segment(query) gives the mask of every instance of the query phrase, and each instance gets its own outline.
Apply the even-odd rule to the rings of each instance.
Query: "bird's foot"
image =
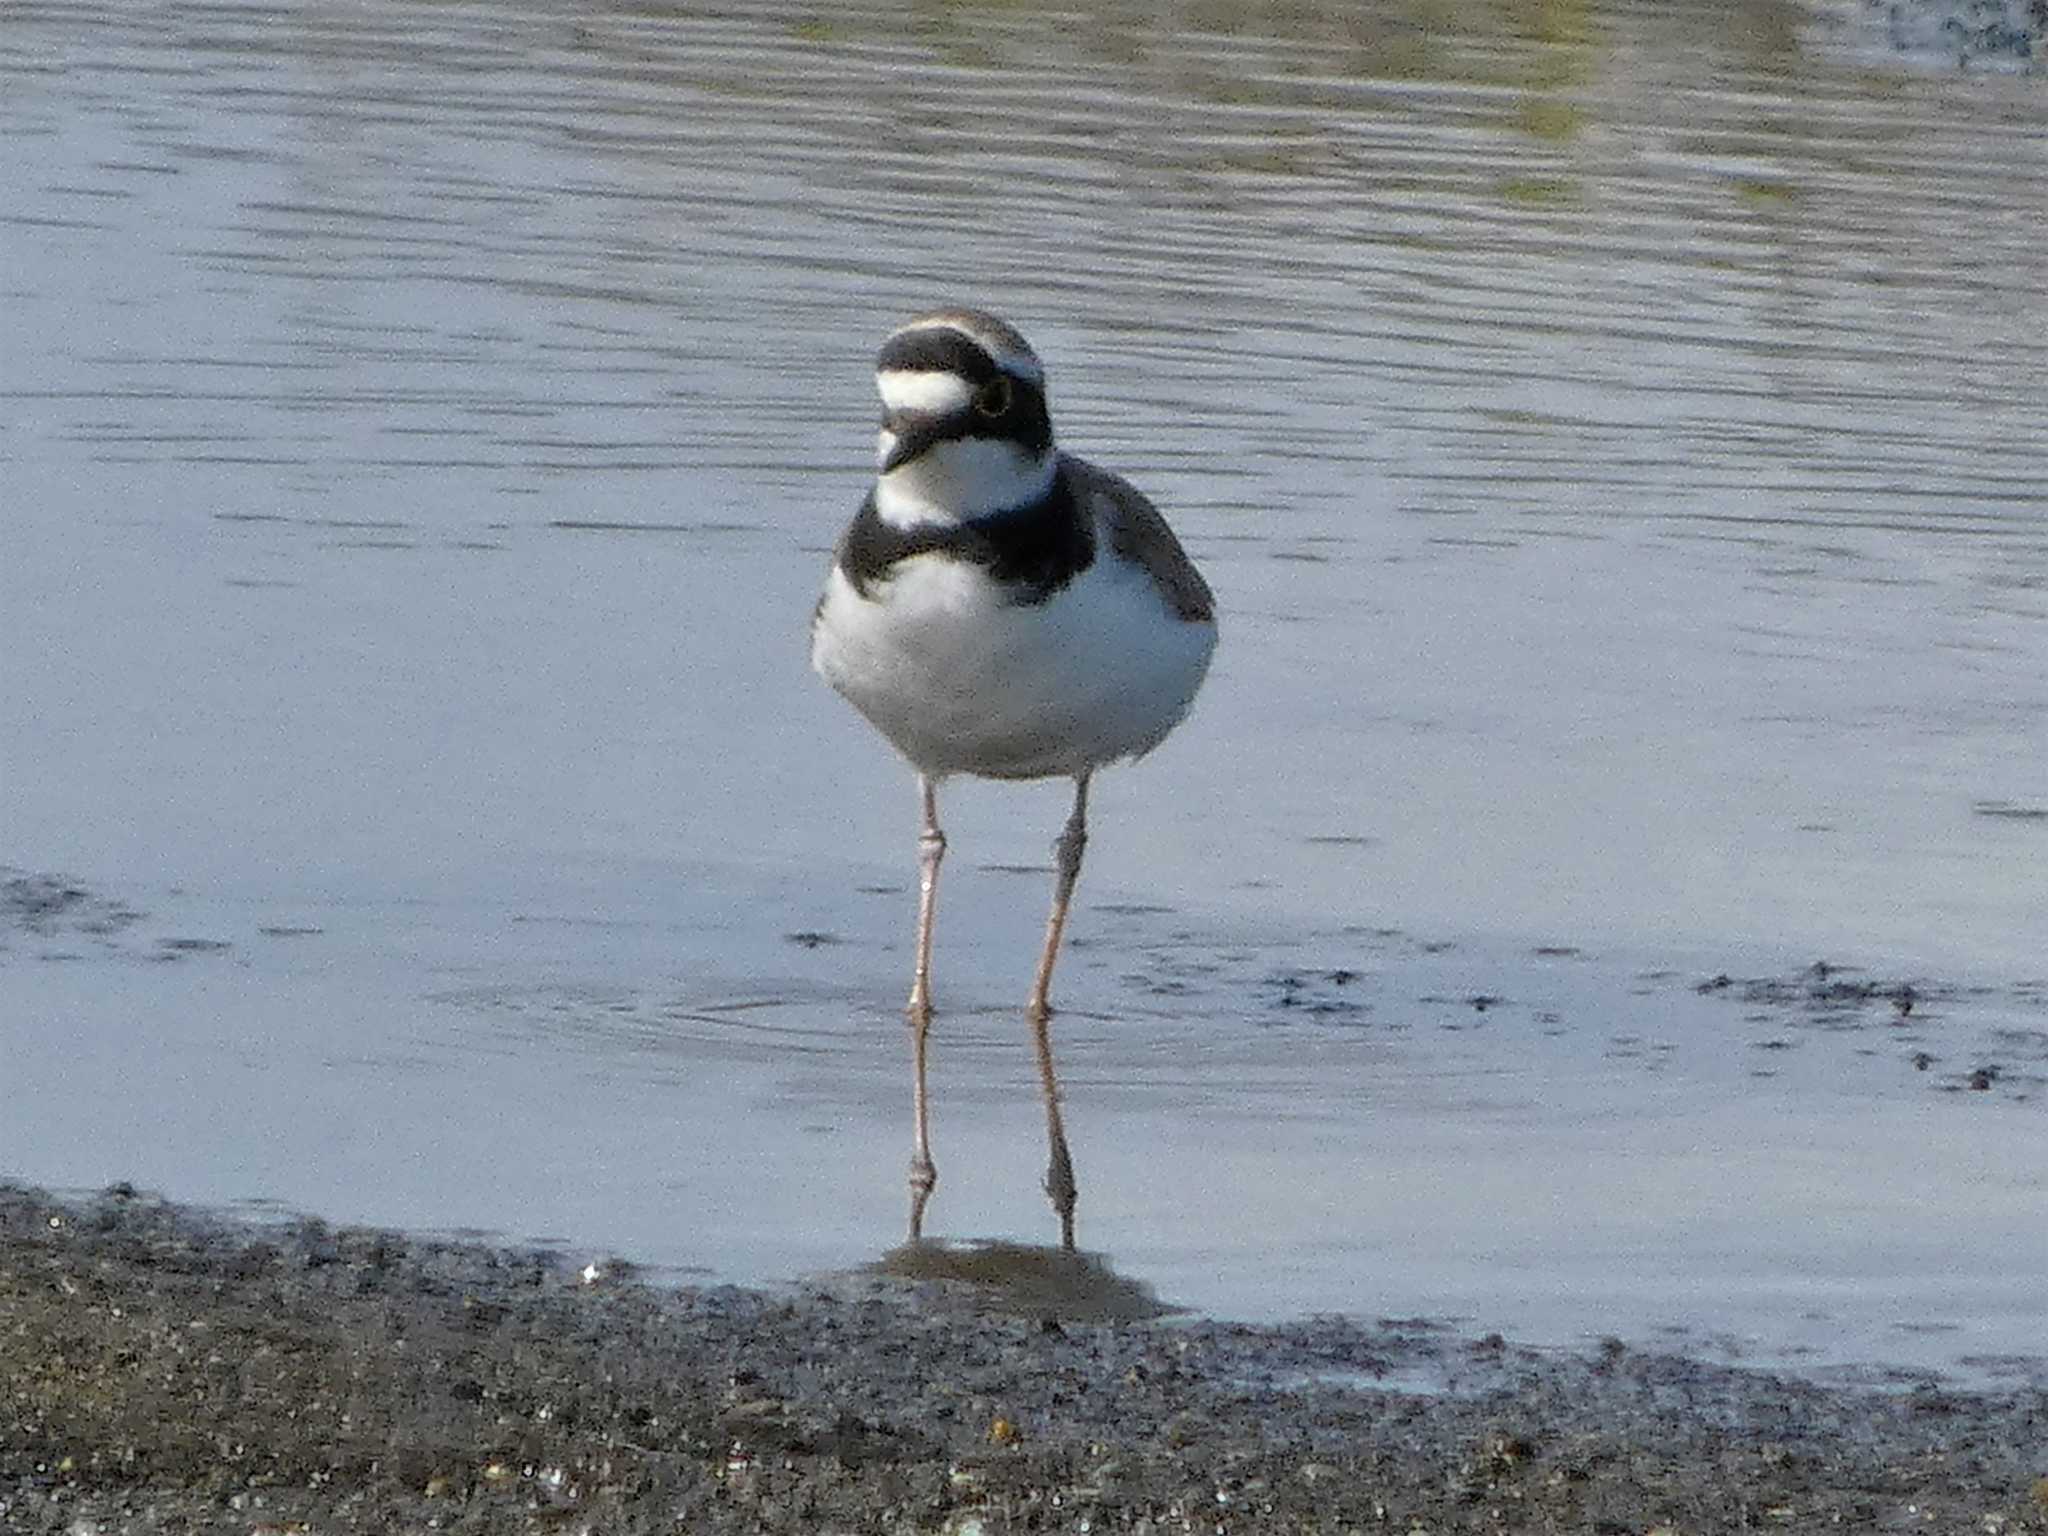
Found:
[[[911,1243],[921,1241],[924,1212],[937,1181],[935,1167],[928,1155],[913,1155],[909,1168],[910,1208],[908,1238]]]

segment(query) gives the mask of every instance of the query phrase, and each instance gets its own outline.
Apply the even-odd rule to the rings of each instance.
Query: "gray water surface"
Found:
[[[869,1259],[899,1238],[907,1094],[901,1037],[917,807],[907,771],[805,668],[805,617],[871,453],[873,345],[898,318],[947,299],[1014,319],[1046,358],[1063,439],[1149,489],[1218,588],[1226,638],[1196,715],[1152,760],[1103,779],[1059,1025],[1088,1242],[1174,1299],[1233,1313],[1426,1312],[1549,1339],[1681,1329],[1751,1358],[1958,1364],[2040,1347],[2048,1253],[2042,936],[2048,933],[2048,134],[2043,80],[1897,56],[1870,8],[1768,4],[835,8],[423,3],[29,4],[0,35],[0,864],[63,876],[140,917],[17,919],[0,948],[1,1172],[63,1185],[130,1177],[188,1199],[281,1201],[341,1218],[536,1234],[753,1281]],[[942,1233],[1043,1238],[1038,1114],[1021,1018],[1060,787],[952,787],[935,1071]],[[1930,990],[1928,1009],[1831,1014],[1798,979],[1817,958]],[[1786,994],[1692,990],[1720,971]]]

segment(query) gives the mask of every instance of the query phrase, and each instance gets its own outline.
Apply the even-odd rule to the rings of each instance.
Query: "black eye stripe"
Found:
[[[1016,443],[1034,455],[1046,453],[1052,445],[1051,425],[1041,398],[1034,392],[1018,387],[1011,409],[994,418],[976,411],[972,405],[941,416],[919,418],[913,430],[920,435],[924,450],[942,443],[975,438]],[[885,413],[881,424],[884,430],[900,430],[902,425]]]
[[[953,440],[979,438],[1013,441],[1033,454],[1042,454],[1051,447],[1052,431],[1043,389],[1036,381],[999,371],[981,351],[954,332],[911,332],[885,346],[878,360],[878,371],[945,371],[966,378],[975,394],[956,408],[938,413],[907,412],[898,418],[885,407],[881,420],[884,430],[906,431],[913,422],[926,447]],[[980,409],[982,391],[999,381],[1009,396],[1006,406],[992,414]],[[948,348],[907,348],[900,343],[949,340],[967,349],[964,355]],[[963,364],[968,357],[980,359],[980,375],[967,374]]]

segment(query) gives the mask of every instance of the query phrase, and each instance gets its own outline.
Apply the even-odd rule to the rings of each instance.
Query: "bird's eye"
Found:
[[[975,394],[973,403],[977,413],[989,418],[999,418],[1008,411],[1012,403],[1012,387],[1007,377],[998,375],[980,388]]]

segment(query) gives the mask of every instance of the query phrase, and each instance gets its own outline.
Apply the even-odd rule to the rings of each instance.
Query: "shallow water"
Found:
[[[1153,760],[1103,780],[1060,1028],[1088,1242],[1174,1301],[1249,1316],[1323,1309],[1446,1315],[1538,1339],[1679,1329],[1752,1358],[1935,1365],[2040,1349],[2048,1245],[2037,986],[2048,916],[2048,480],[2038,454],[2048,355],[2044,84],[1895,56],[1866,14],[1770,4],[1349,8],[697,10],[371,2],[341,15],[299,5],[13,6],[0,45],[0,863],[71,876],[143,917],[14,925],[0,951],[1,1171],[63,1185],[130,1177],[186,1199],[273,1200],[345,1218],[535,1234],[752,1281],[872,1259],[899,1238],[906,1087],[899,1026],[916,806],[906,772],[804,668],[804,619],[871,446],[871,348],[894,318],[944,297],[1003,310],[1047,357],[1064,438],[1153,491],[1220,592],[1226,640],[1196,716]],[[942,1233],[1043,1238],[1037,1106],[1019,1017],[1061,790],[962,785],[949,792],[936,1075]],[[1913,1018],[1690,990],[1715,972],[1789,979],[1820,956],[1937,987]]]

